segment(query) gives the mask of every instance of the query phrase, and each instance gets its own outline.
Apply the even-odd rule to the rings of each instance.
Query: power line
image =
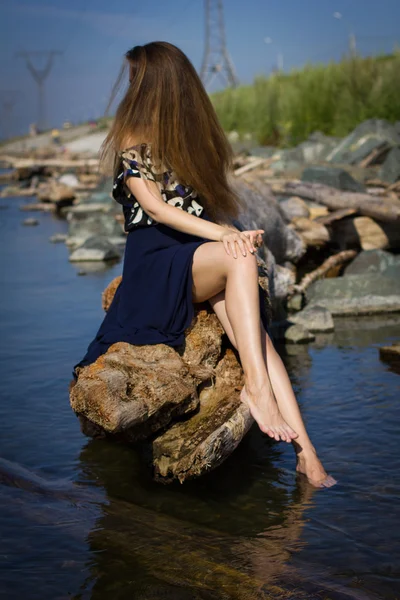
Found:
[[[234,87],[239,84],[232,61],[228,53],[226,43],[223,12],[223,4],[222,0],[205,0],[205,43],[204,56],[200,74],[204,86],[210,85],[218,74],[229,86]]]
[[[46,128],[47,123],[45,102],[44,85],[45,81],[49,75],[56,55],[60,55],[63,53],[54,49],[50,51],[31,51],[29,52],[25,51],[17,53],[16,57],[21,57],[25,59],[26,65],[38,87],[38,119],[37,117],[38,127],[42,130]],[[39,68],[32,63],[31,56],[46,56],[47,59],[43,68]]]

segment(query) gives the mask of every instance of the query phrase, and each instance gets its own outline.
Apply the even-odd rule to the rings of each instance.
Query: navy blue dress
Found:
[[[212,240],[178,231],[168,226],[154,221],[143,211],[124,183],[125,176],[139,176],[158,181],[157,175],[152,168],[150,173],[145,167],[150,165],[149,156],[138,153],[135,146],[128,154],[124,153],[121,171],[114,182],[113,197],[124,206],[125,228],[128,232],[123,265],[122,281],[94,339],[90,344],[84,357],[74,368],[85,366],[93,362],[115,342],[126,342],[134,345],[163,344],[175,347],[184,343],[185,330],[190,326],[194,316],[192,263],[195,250],[201,245]],[[195,214],[201,218],[211,221],[205,209],[199,203],[193,188],[184,188],[176,182],[170,172],[169,183],[164,176],[159,186],[165,201]],[[264,313],[262,296],[260,287],[260,306],[263,322],[267,328],[267,317]]]

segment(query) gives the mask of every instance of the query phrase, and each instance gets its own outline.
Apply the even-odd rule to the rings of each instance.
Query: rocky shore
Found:
[[[232,181],[248,207],[234,224],[241,229],[264,228],[264,246],[258,251],[259,283],[264,291],[266,311],[272,311],[271,329],[275,337],[289,344],[309,343],[316,333],[334,331],[336,317],[400,312],[400,127],[381,120],[371,120],[361,124],[345,139],[337,140],[317,133],[296,148],[238,148]],[[164,346],[135,348],[125,344],[116,344],[94,364],[80,371],[77,383],[71,387],[71,406],[79,417],[85,434],[148,444],[155,477],[161,481],[184,480],[216,467],[234,450],[252,423],[252,418],[238,396],[243,382],[238,355],[225,336],[214,314],[205,306],[199,307],[183,348],[177,351]],[[53,236],[49,241],[66,243],[70,250],[69,261],[80,262],[83,272],[90,264],[121,260],[126,237],[123,231],[120,207],[111,198],[111,180],[98,175],[96,156],[103,133],[56,154],[45,146],[36,152],[11,149],[4,146],[0,150],[0,162],[11,170],[2,176],[3,196],[31,196],[33,200],[21,208],[26,211],[54,210],[69,221],[68,236]],[[398,366],[399,345],[381,349],[381,358]],[[103,299],[106,310],[119,281],[115,281],[106,291]],[[25,219],[25,225],[40,224],[40,217]]]

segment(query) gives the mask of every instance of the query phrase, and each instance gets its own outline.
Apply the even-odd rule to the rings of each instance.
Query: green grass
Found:
[[[393,122],[400,120],[400,51],[393,55],[364,58],[347,58],[338,63],[308,65],[300,70],[295,70],[290,73],[278,73],[269,77],[261,76],[256,77],[252,85],[230,88],[210,95],[222,125],[227,132],[235,130],[240,134],[251,133],[260,144],[269,144],[287,146],[293,146],[308,138],[311,133],[318,130],[326,134],[341,137],[347,134],[362,121],[371,118],[381,118]]]

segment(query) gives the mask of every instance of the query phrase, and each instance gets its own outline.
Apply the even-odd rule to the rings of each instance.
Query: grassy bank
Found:
[[[212,100],[224,129],[228,131],[235,130],[241,134],[248,132],[252,132],[260,144],[269,144],[294,145],[306,139],[312,132],[319,130],[326,134],[340,137],[345,135],[361,122],[370,118],[383,118],[393,122],[400,120],[400,51],[394,55],[381,57],[345,59],[339,63],[331,63],[327,65],[310,65],[287,74],[283,73],[257,77],[252,85],[225,90],[212,95]]]

